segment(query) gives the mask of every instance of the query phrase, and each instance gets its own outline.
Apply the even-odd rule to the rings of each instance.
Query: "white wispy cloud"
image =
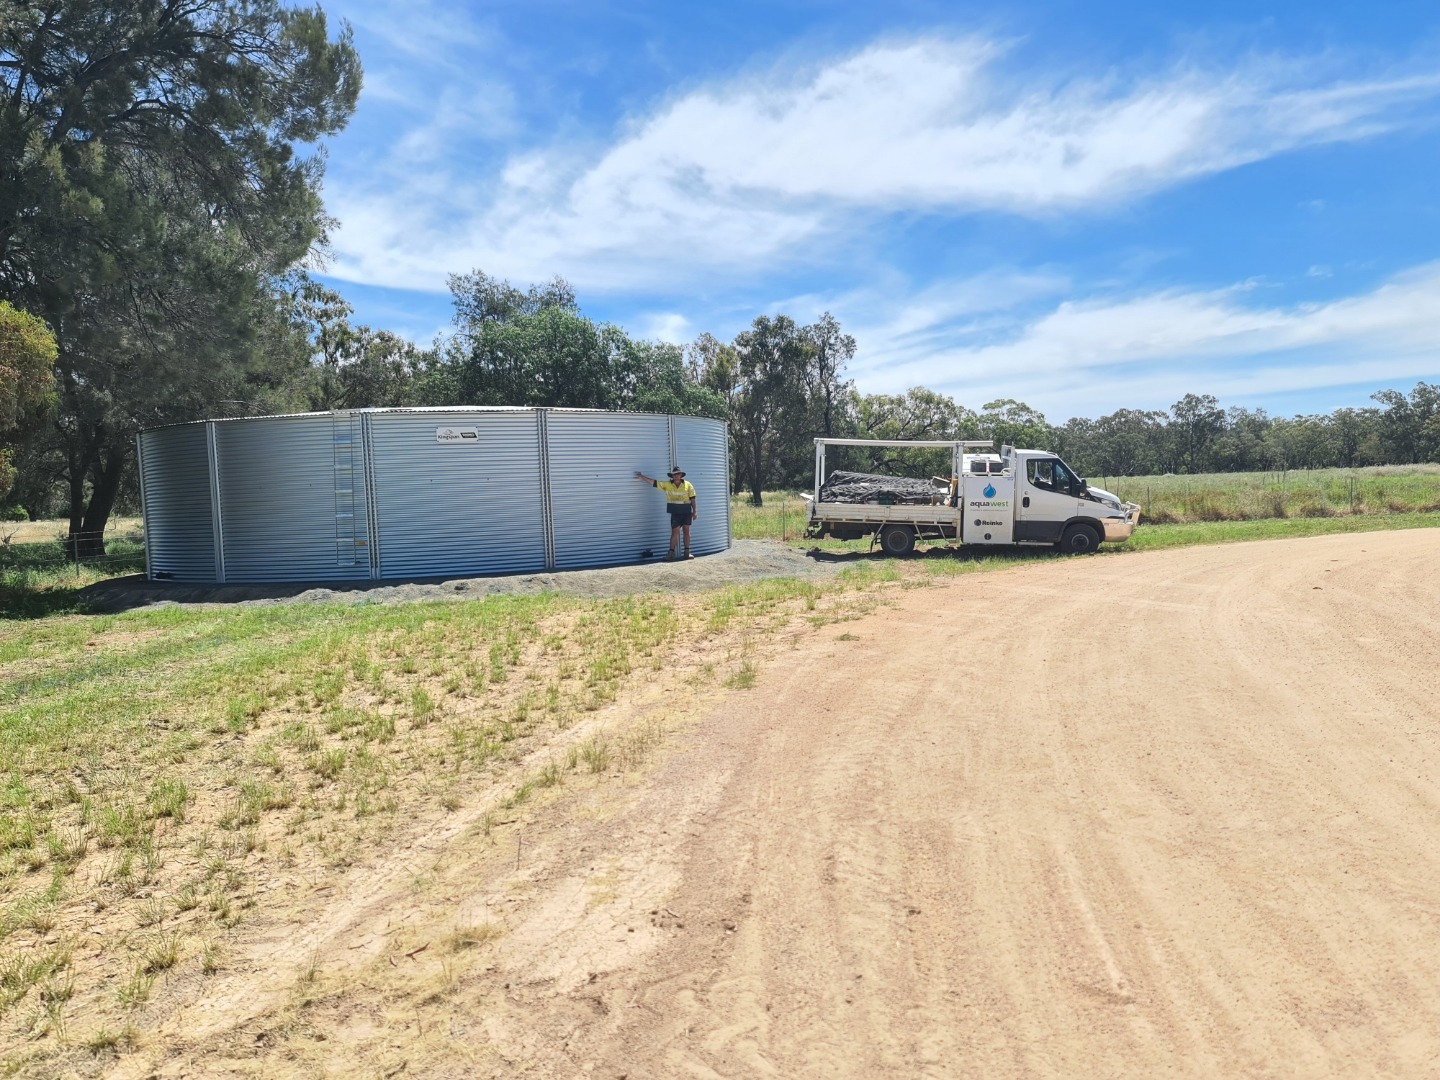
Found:
[[[703,276],[729,278],[834,258],[890,213],[904,210],[946,215],[987,212],[1042,216],[1114,205],[1185,181],[1307,146],[1370,137],[1408,121],[1415,107],[1440,95],[1440,75],[1319,83],[1301,62],[1218,72],[1184,67],[1144,78],[1099,77],[1055,82],[1009,74],[1001,44],[970,38],[884,42],[801,69],[739,77],[690,91],[631,120],[613,140],[518,150],[483,174],[448,167],[432,152],[437,138],[464,140],[463,124],[416,122],[434,130],[396,138],[394,167],[367,174],[335,172],[327,184],[327,203],[343,223],[335,236],[335,274],[355,281],[413,288],[443,288],[444,273],[476,267],[526,281],[560,272],[585,289],[640,289]]]
[[[641,315],[629,328],[639,339],[684,345],[695,339],[697,332],[693,324],[685,315],[675,312],[657,312]]]
[[[437,4],[432,0],[333,0],[326,4],[327,11],[345,20],[383,46],[388,52],[408,58],[421,72],[432,72],[436,67],[461,68],[466,56],[474,63],[503,43],[496,30],[473,17],[462,6]]]
[[[969,320],[927,322],[908,309],[869,322],[862,311],[849,323],[861,343],[863,367],[856,373],[869,390],[892,390],[919,383],[948,392],[972,406],[997,396],[1020,397],[1061,418],[1128,406],[1162,406],[1190,391],[1241,397],[1343,385],[1436,377],[1440,364],[1440,262],[1401,272],[1365,294],[1324,302],[1265,305],[1249,283],[1222,290],[1194,291],[1173,290],[1129,297],[1064,301],[1030,318],[1002,315],[1003,330],[993,320],[982,327]]]

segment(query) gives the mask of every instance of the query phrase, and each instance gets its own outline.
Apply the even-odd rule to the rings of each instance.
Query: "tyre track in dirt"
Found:
[[[308,1015],[324,1045],[239,1040],[224,1048],[228,1072],[238,1074],[609,1077],[649,1080],[677,1077],[1420,1077],[1440,1074],[1440,769],[1440,585],[1431,569],[1440,545],[1434,530],[1350,535],[1031,564],[896,595],[896,604],[861,621],[826,628],[766,665],[754,690],[732,693],[680,737],[642,782],[576,795],[533,826],[523,874],[457,848],[444,889],[453,910],[501,911],[506,930],[438,994],[409,999],[383,963]],[[207,1059],[195,1043],[164,1072],[180,1076]]]

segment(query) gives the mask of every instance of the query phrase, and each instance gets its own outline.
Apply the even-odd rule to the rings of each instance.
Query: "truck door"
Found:
[[[1074,492],[1075,479],[1061,460],[1050,457],[1026,458],[1023,474],[1018,480],[1020,504],[1016,514],[1015,541],[1058,543],[1065,523],[1077,515],[1080,501]]]
[[[962,525],[961,538],[963,544],[1011,544],[1013,540],[1015,477],[1013,471],[1000,471],[1000,462],[976,462],[979,467],[994,466],[997,471],[967,471],[963,477]]]

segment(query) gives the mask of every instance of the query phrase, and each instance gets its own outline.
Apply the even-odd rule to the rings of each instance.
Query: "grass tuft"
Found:
[[[479,947],[497,939],[503,934],[503,927],[494,922],[485,922],[460,927],[453,931],[446,940],[445,945],[452,952],[458,952],[467,949]]]

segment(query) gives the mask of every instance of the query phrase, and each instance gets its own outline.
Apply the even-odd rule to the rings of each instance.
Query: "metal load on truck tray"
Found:
[[[944,495],[944,491],[928,480],[849,472],[837,470],[832,472],[820,489],[820,502],[860,504],[873,503],[885,505],[902,504],[931,505]]]

